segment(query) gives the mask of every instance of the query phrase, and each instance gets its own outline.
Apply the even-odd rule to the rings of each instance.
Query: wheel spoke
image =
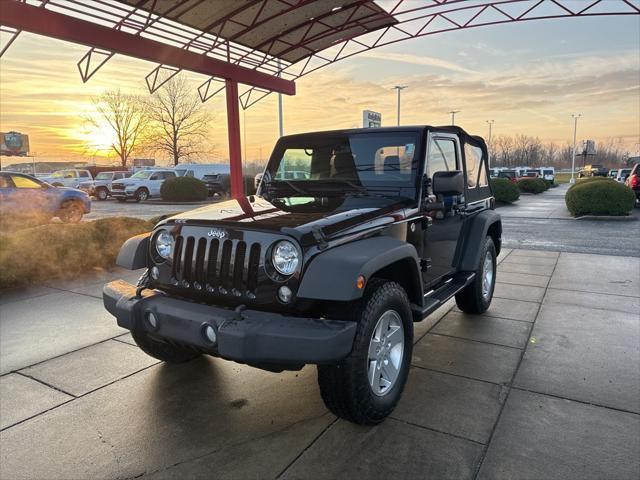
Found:
[[[368,360],[377,359],[379,352],[379,348],[381,347],[381,343],[378,339],[374,338],[372,338],[372,339],[369,346],[368,356]]]
[[[376,377],[380,375],[380,373],[377,368],[378,362],[375,360],[371,360],[373,361],[369,361],[369,365],[368,374],[369,382],[373,389],[377,388],[377,379]]]
[[[404,341],[404,335],[402,330],[400,326],[390,326],[390,332],[387,336],[387,344],[390,343],[392,347]]]
[[[381,368],[383,375],[390,383],[394,382],[398,374],[398,369],[393,363],[390,358],[382,362],[382,366]]]

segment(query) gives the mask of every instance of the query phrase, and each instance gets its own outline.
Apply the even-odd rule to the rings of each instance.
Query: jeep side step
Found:
[[[449,279],[436,289],[428,292],[424,295],[422,306],[411,304],[413,317],[416,322],[423,320],[427,316],[434,311],[473,281],[475,277],[475,272],[459,272]]]

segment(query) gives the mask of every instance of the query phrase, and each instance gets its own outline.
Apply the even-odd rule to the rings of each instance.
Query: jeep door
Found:
[[[455,272],[455,256],[458,242],[463,223],[463,195],[435,195],[432,189],[432,180],[434,173],[445,171],[462,171],[462,159],[459,139],[456,135],[444,133],[430,132],[428,136],[427,159],[425,168],[426,184],[422,207],[424,214],[431,221],[423,222],[425,229],[423,240],[423,264],[425,268],[423,276],[426,287],[436,284],[445,276]]]

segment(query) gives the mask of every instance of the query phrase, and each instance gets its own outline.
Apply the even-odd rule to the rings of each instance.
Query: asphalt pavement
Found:
[[[571,217],[565,205],[564,196],[569,187],[565,184],[537,195],[522,195],[518,201],[511,205],[501,206],[497,210],[502,217],[503,227],[503,246],[510,248],[529,249],[622,256],[640,256],[640,208],[636,208],[631,217],[603,220],[575,219]]]

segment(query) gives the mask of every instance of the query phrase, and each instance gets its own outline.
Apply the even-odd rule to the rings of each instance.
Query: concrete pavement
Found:
[[[640,467],[640,258],[504,249],[498,270],[496,296],[488,313],[479,317],[462,314],[451,302],[417,326],[411,374],[402,401],[389,419],[377,427],[359,427],[337,419],[327,412],[320,399],[313,366],[296,373],[273,374],[213,358],[202,358],[177,366],[161,364],[141,353],[102,308],[98,290],[104,278],[2,295],[1,315],[0,382],[0,478],[360,478],[427,478],[638,479]]]

